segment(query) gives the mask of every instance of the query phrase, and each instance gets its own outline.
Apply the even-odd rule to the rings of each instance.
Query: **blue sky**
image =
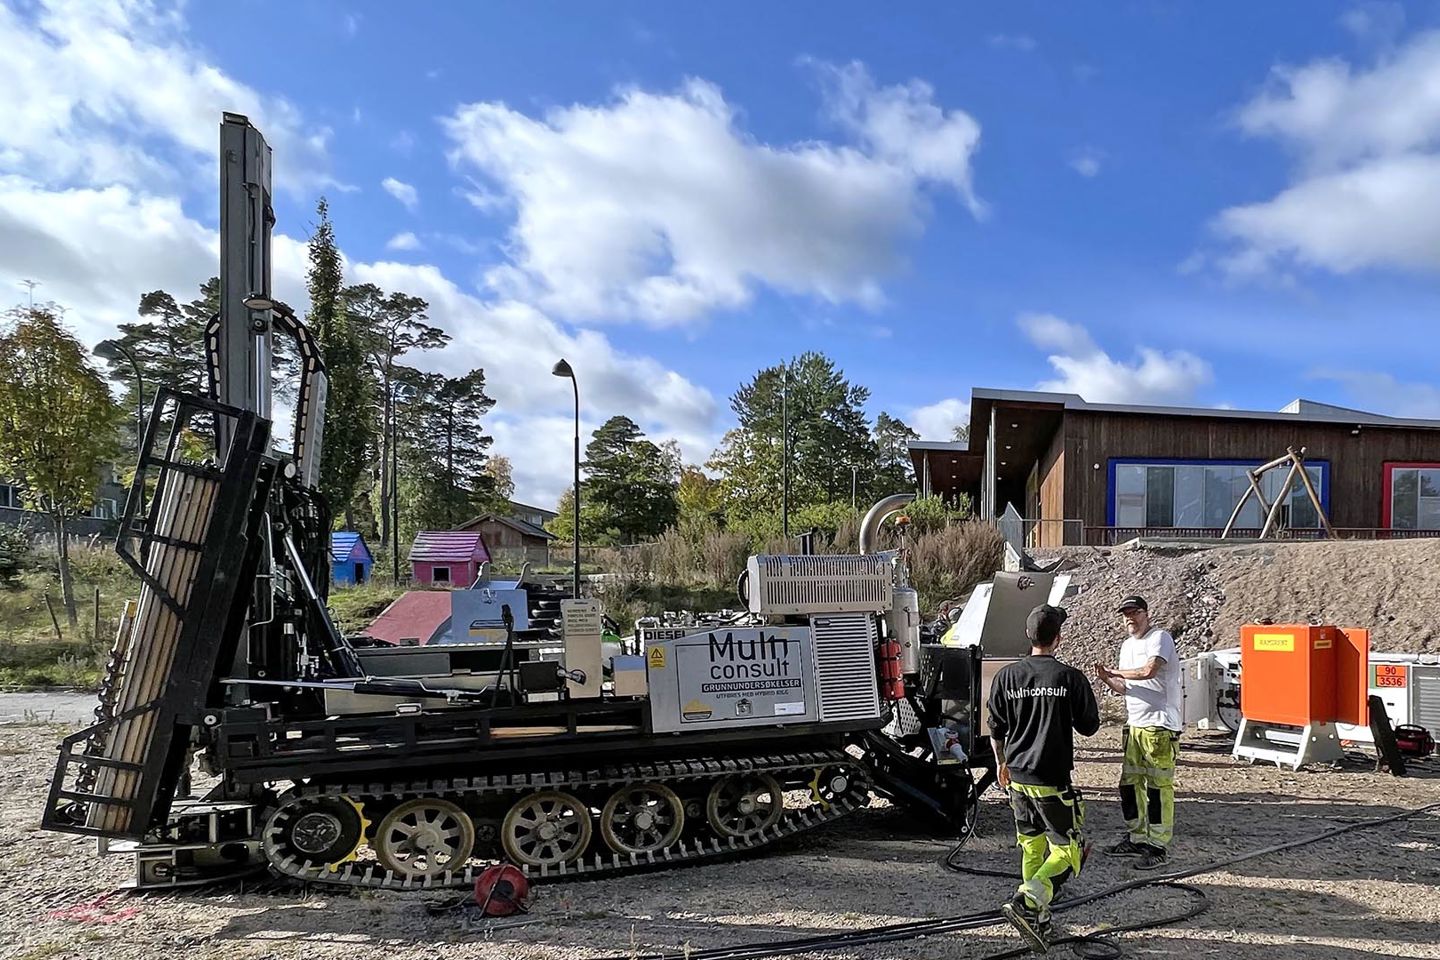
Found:
[[[514,460],[520,495],[548,503],[566,485],[568,393],[545,372],[561,352],[577,365],[590,426],[624,412],[701,460],[728,426],[727,396],[758,368],[805,349],[822,349],[872,392],[872,403],[942,439],[974,386],[1070,389],[1093,401],[1170,402],[1276,408],[1298,395],[1398,414],[1440,416],[1430,332],[1440,258],[1440,16],[1440,4],[1013,3],[891,10],[860,3],[719,4],[242,2],[229,4],[0,0],[0,114],[18,117],[0,130],[0,280],[36,279],[92,340],[129,315],[144,289],[188,289],[214,271],[215,125],[223,108],[250,113],[277,150],[276,288],[303,302],[303,246],[317,195],[327,194],[351,277],[426,296],[456,342],[426,364],[451,371],[485,366],[494,395],[497,448]]]

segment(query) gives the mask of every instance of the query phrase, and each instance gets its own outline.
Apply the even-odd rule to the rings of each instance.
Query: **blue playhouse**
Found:
[[[363,584],[369,580],[373,564],[373,557],[360,533],[352,531],[332,531],[330,552],[331,556],[332,584],[347,586]]]

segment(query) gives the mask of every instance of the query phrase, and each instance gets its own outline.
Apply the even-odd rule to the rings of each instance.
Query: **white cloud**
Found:
[[[836,302],[879,303],[881,278],[898,267],[900,242],[922,230],[927,187],[953,189],[973,210],[981,209],[970,188],[970,161],[978,143],[979,127],[966,113],[939,108],[924,83],[877,88],[861,66],[819,68],[827,90],[827,111],[857,142],[853,146],[814,141],[784,145],[761,144],[737,127],[735,111],[713,84],[693,79],[671,94],[625,89],[610,104],[558,107],[537,120],[496,101],[463,105],[444,121],[456,168],[483,177],[488,188],[477,194],[488,213],[497,194],[515,205],[515,221],[510,233],[511,263],[487,273],[492,290],[572,317],[641,320],[659,326],[692,322],[715,309],[747,304],[757,284]]]
[[[130,0],[90,3],[79,0],[45,0],[23,12],[0,4],[0,118],[0,168],[8,173],[74,184],[212,181],[221,111],[243,112],[264,129],[277,154],[275,182],[297,190],[334,183],[328,172],[328,129],[306,124],[297,108],[282,98],[267,97],[215,67],[187,40],[179,13],[169,5]],[[164,150],[153,147],[154,137],[163,138]]]
[[[414,212],[418,206],[419,200],[417,189],[413,186],[392,177],[386,177],[381,184],[382,188],[410,211]]]
[[[1038,384],[1036,389],[1077,394],[1092,402],[1127,403],[1192,403],[1199,389],[1213,381],[1213,372],[1207,362],[1185,351],[1164,352],[1147,347],[1137,347],[1135,360],[1127,363],[1113,358],[1099,347],[1083,327],[1049,314],[1026,314],[1017,321],[1022,331],[1035,346],[1048,352],[1048,361],[1059,377]]]
[[[715,398],[705,390],[651,359],[619,352],[602,334],[586,330],[567,331],[532,306],[515,302],[485,302],[462,291],[433,266],[381,262],[347,264],[347,277],[422,297],[430,303],[429,317],[454,337],[448,348],[418,357],[415,361],[454,376],[478,365],[487,371],[487,392],[497,400],[494,450],[511,458],[519,495],[551,503],[568,484],[573,421],[564,414],[573,404],[569,383],[550,374],[554,361],[564,356],[576,371],[586,432],[616,413],[630,416],[657,439],[677,439],[688,457],[699,460],[709,455],[717,438]]]
[[[1440,419],[1440,388],[1433,383],[1403,382],[1389,373],[1370,371],[1320,371],[1313,375],[1318,379],[1330,380],[1340,384],[1353,404],[1362,409],[1389,416]]]
[[[18,12],[0,3],[0,117],[0,280],[11,288],[11,303],[25,299],[19,280],[37,280],[36,301],[54,300],[65,308],[67,322],[86,343],[114,335],[116,323],[132,320],[141,293],[161,288],[185,299],[218,270],[217,230],[186,213],[191,196],[197,209],[212,210],[219,109],[239,107],[251,115],[274,146],[276,189],[320,181],[297,174],[303,160],[323,160],[323,136],[309,132],[294,109],[261,96],[215,67],[185,41],[179,14],[149,4],[124,0],[80,6],[53,0]],[[553,445],[568,464],[569,431],[545,433],[553,423],[568,424],[569,393],[548,371],[556,356],[566,355],[579,372],[587,422],[621,412],[633,415],[659,438],[677,437],[689,456],[701,458],[712,448],[716,403],[709,393],[650,358],[622,353],[597,332],[562,329],[532,306],[480,300],[462,293],[434,267],[345,261],[347,280],[371,280],[430,299],[432,317],[455,334],[453,347],[432,358],[453,372],[484,365],[497,400],[498,448],[515,460],[521,495],[547,502],[557,497],[569,473],[544,461]],[[306,244],[283,232],[274,234],[271,251],[275,294],[305,311]],[[403,235],[394,239],[402,248],[420,240]]]
[[[989,45],[998,49],[1008,49],[1026,53],[1033,52],[1038,46],[1037,42],[1030,36],[1023,34],[1008,35],[1004,34],[993,34],[986,38]]]
[[[1099,174],[1104,156],[1103,152],[1093,147],[1085,147],[1073,152],[1067,164],[1084,178],[1093,178]]]
[[[386,249],[398,251],[412,251],[422,249],[422,244],[419,238],[412,232],[407,231],[395,235],[386,244]]]
[[[942,441],[952,441],[954,429],[957,425],[968,425],[970,418],[970,405],[968,401],[957,398],[948,398],[938,402],[911,410],[904,421],[925,440]]]
[[[1237,122],[1246,133],[1275,139],[1297,154],[1297,171],[1289,186],[1269,200],[1232,207],[1218,214],[1211,226],[1229,247],[1214,258],[1229,274],[1243,276],[1282,276],[1290,265],[1342,272],[1378,267],[1431,270],[1440,267],[1440,229],[1436,215],[1440,210],[1440,30],[1417,35],[1400,48],[1382,55],[1371,69],[1357,69],[1339,59],[1321,59],[1302,66],[1277,66],[1267,88],[1240,109]]]
[[[1372,267],[1395,266],[1414,269],[1440,269],[1440,156],[1411,154],[1367,163],[1354,169],[1308,177],[1267,202],[1229,208],[1217,217],[1213,227],[1238,245],[1220,261],[1232,275],[1263,274],[1288,261],[1341,273]]]
[[[1403,31],[1406,19],[1405,8],[1400,2],[1378,1],[1359,3],[1341,15],[1339,23],[1359,40],[1367,42],[1390,43]]]
[[[344,15],[341,22],[342,30],[347,39],[355,37],[359,31],[362,17],[358,14],[351,12]]]

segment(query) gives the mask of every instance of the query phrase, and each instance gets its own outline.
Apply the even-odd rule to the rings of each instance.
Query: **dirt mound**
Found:
[[[1271,543],[1202,548],[1146,547],[1108,549],[1074,548],[1039,553],[1040,557],[1062,556],[1079,592],[1066,602],[1069,613],[1063,658],[1087,669],[1097,657],[1113,664],[1124,630],[1123,620],[1114,611],[1117,600],[1134,592],[1147,597],[1154,620],[1174,634],[1182,658],[1204,650],[1238,646],[1240,625],[1267,617],[1277,622],[1319,622],[1370,628],[1374,650],[1440,653],[1440,539],[1385,542]]]

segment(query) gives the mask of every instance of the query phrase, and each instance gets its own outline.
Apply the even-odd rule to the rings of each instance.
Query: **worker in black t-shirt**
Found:
[[[1092,688],[1082,672],[1055,659],[1066,610],[1046,604],[1033,609],[1027,620],[1027,635],[1031,642],[1030,656],[1002,668],[993,678],[988,703],[991,735],[1000,785],[1007,790],[1016,822],[1017,841],[1022,853],[1022,882],[1015,896],[1001,907],[1007,917],[1036,952],[1046,952],[1050,935],[1049,905],[1064,882],[1080,873],[1088,850],[1082,838],[1084,815],[1083,799],[1070,783],[1074,762],[1073,732],[1091,737],[1100,726],[1098,707]]]

